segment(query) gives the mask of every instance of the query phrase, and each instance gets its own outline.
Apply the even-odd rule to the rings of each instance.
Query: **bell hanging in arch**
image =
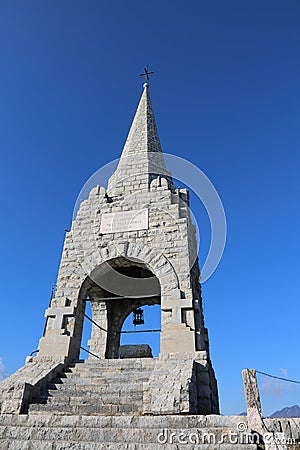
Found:
[[[144,313],[142,309],[140,308],[135,308],[137,309],[133,310],[133,324],[134,326],[139,325],[143,325],[144,323]]]

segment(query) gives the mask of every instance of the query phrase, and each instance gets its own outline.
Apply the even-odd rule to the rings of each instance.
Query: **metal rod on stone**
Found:
[[[110,300],[116,301],[117,300],[124,300],[128,299],[132,300],[137,299],[143,299],[159,297],[161,295],[155,294],[147,294],[143,295],[127,296],[126,296],[104,297],[100,299],[98,298],[97,300],[105,301]],[[96,300],[92,298],[87,298],[82,300],[86,302],[91,301],[89,302]]]
[[[161,332],[161,329],[155,329],[151,330],[129,330],[121,331],[121,334],[138,333],[155,332]]]
[[[91,352],[83,347],[81,346],[80,345],[80,349],[97,358],[98,359],[103,359],[101,358],[97,355],[92,352]]]
[[[105,332],[107,332],[107,330],[103,328],[92,319],[88,316],[89,315],[84,314],[84,317],[88,319],[89,321],[100,329]]]

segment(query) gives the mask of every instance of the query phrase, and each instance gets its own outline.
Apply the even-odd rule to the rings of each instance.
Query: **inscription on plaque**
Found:
[[[134,231],[148,229],[148,209],[140,209],[142,210],[124,211],[125,212],[106,213],[102,214],[101,220],[100,231],[101,234],[119,232]]]

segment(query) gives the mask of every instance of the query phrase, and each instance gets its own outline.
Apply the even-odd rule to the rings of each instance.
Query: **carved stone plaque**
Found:
[[[110,233],[132,231],[148,229],[148,209],[143,209],[139,210],[136,210],[102,214],[101,220],[100,231],[101,234]]]

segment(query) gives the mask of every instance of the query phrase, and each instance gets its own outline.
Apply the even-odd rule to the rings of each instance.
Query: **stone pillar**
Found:
[[[92,326],[91,338],[88,343],[91,352],[95,354],[101,358],[105,358],[106,347],[107,339],[108,326],[107,315],[107,306],[105,301],[96,299],[91,300],[92,318],[93,321]],[[93,358],[92,354],[89,358]]]
[[[242,375],[246,400],[247,411],[248,421],[249,427],[253,430],[261,434],[265,433],[264,432],[263,421],[262,422],[260,397],[257,383],[256,372],[254,369],[247,369],[242,371]]]

